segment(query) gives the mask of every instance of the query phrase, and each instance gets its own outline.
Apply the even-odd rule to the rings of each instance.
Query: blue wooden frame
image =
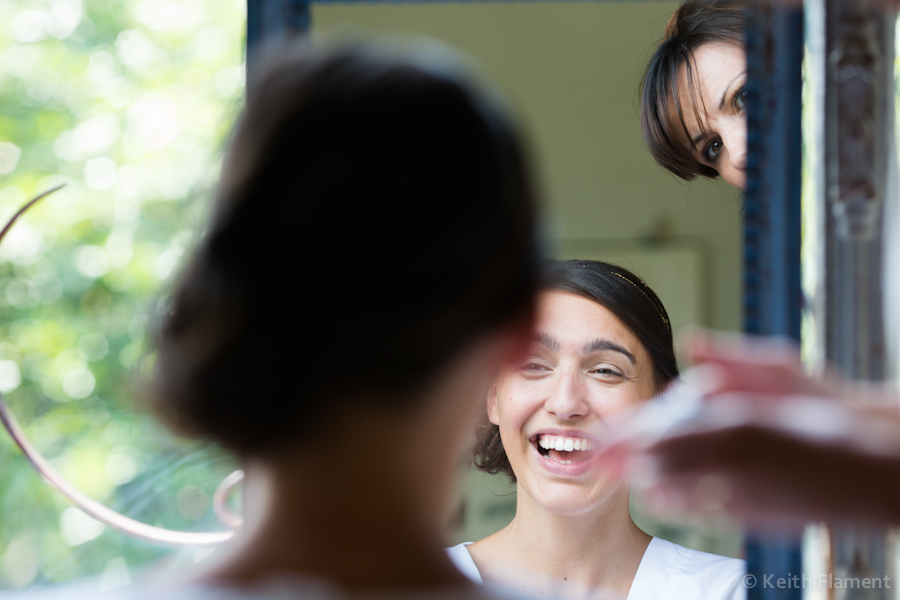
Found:
[[[248,0],[247,11],[247,47],[248,53],[262,40],[287,35],[301,34],[307,32],[310,27],[310,2],[306,0]]]
[[[802,75],[804,31],[802,10],[771,5],[763,0],[747,12],[748,96],[748,142],[747,187],[744,206],[744,330],[751,334],[780,336],[799,342],[803,299],[801,281]],[[768,587],[765,583],[798,576],[802,582],[802,542],[798,537],[773,535],[759,537],[749,534],[744,542],[748,568],[748,600],[801,600],[803,589],[796,587]]]
[[[744,289],[744,330],[752,334],[781,336],[800,342],[802,298],[801,277],[801,150],[802,146],[801,113],[802,101],[803,17],[800,10],[760,6],[748,14],[747,46],[748,56],[748,141],[747,188],[744,207],[745,256]]]
[[[747,50],[748,54],[748,91],[751,99],[748,110],[748,180],[744,211],[744,328],[750,334],[776,335],[799,341],[802,300],[800,251],[801,243],[800,199],[802,138],[801,133],[803,30],[802,12],[798,9],[773,6],[766,0],[759,0],[748,12]],[[765,582],[802,574],[800,541],[794,538],[758,538],[750,534],[745,541],[749,575],[756,585],[748,588],[748,600],[800,600],[802,589],[767,587]],[[264,38],[304,34],[310,29],[310,2],[332,3],[336,0],[248,0],[248,52]],[[479,0],[417,0],[429,2],[462,2]],[[342,0],[374,2],[398,0]]]

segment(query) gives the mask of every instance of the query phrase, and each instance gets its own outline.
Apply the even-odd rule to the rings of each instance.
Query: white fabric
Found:
[[[744,561],[692,550],[654,536],[643,556],[626,600],[742,600],[746,598],[746,589],[743,583],[746,567]],[[447,549],[448,555],[457,568],[473,582],[483,583],[483,579],[466,546],[472,543],[468,542]]]
[[[465,542],[447,549],[448,556],[460,572],[472,581],[479,584],[484,584],[483,579],[466,546],[474,542]]]

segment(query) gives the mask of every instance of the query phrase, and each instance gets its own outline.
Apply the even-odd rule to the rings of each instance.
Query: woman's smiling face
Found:
[[[503,373],[487,400],[490,421],[499,426],[503,446],[518,480],[520,494],[524,492],[539,505],[556,514],[582,514],[600,506],[618,489],[620,483],[608,475],[597,457],[596,449],[607,434],[607,418],[618,409],[641,404],[655,395],[653,368],[648,354],[635,334],[607,308],[586,298],[559,290],[542,293],[539,302],[535,333],[526,357],[513,369]]]

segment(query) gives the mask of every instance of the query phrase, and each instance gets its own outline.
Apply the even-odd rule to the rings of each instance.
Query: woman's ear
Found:
[[[490,386],[487,397],[487,415],[490,422],[495,425],[499,425],[499,413],[497,403],[497,384],[495,383]]]

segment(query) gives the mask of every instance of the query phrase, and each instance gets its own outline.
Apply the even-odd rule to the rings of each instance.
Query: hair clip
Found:
[[[640,288],[637,284],[621,274],[612,270],[610,273],[628,282],[644,295],[647,299],[654,307],[662,320],[671,333],[671,326],[668,320],[658,305],[649,297],[645,291]],[[641,281],[644,286],[647,287],[645,282]]]

